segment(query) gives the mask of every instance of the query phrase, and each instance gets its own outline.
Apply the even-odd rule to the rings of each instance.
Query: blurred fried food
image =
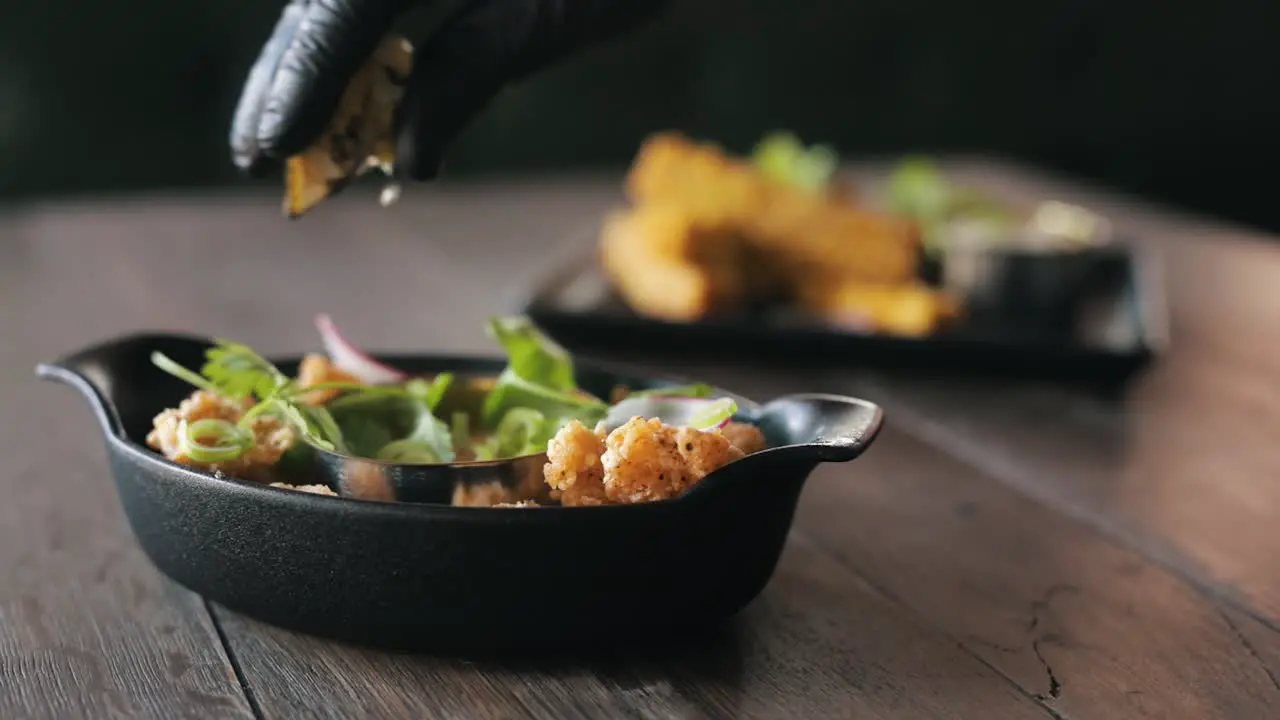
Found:
[[[629,304],[644,308],[651,316],[674,321],[694,320],[711,312],[741,303],[747,296],[746,277],[738,270],[743,264],[740,256],[746,247],[731,224],[708,219],[699,219],[681,207],[656,205],[616,212],[606,218],[601,234],[600,258],[603,269]]]
[[[814,283],[800,289],[797,299],[800,306],[845,327],[908,337],[921,337],[930,334],[941,324],[958,316],[959,307],[952,297],[946,293],[919,283],[911,283],[892,285],[870,285],[854,282]]]
[[[870,317],[880,332],[927,333],[951,315],[951,302],[916,282],[921,250],[918,228],[912,222],[857,206],[848,187],[834,183],[818,192],[791,186],[767,176],[745,160],[728,155],[716,147],[669,132],[653,135],[643,144],[626,179],[625,190],[632,206],[607,216],[599,240],[602,267],[623,300],[640,314],[671,321],[688,321],[762,302],[787,301],[834,318],[855,311]]]

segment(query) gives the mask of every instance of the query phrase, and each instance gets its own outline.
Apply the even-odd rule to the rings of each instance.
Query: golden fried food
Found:
[[[583,506],[608,504],[603,484],[604,470],[601,458],[605,451],[603,429],[594,432],[575,420],[565,424],[549,442],[547,450],[548,460],[544,467],[544,480],[564,506]]]
[[[674,497],[684,492],[713,471],[745,455],[718,431],[703,431],[691,428],[666,425],[658,418],[644,419],[637,416],[609,434],[605,441],[606,448],[601,460],[604,469],[603,484],[606,496],[612,503],[625,504],[657,501]]]
[[[324,133],[314,145],[286,161],[286,190],[284,209],[289,218],[297,218],[341,188],[352,178],[372,168],[379,168],[390,176],[394,159],[393,119],[404,93],[412,66],[412,45],[403,38],[389,35],[374,51],[371,57],[356,73],[342,95],[337,112]],[[389,186],[383,197],[384,205],[395,198],[394,186]]]
[[[763,450],[768,446],[762,431],[753,424],[734,421],[728,423],[721,429],[721,433],[737,448],[747,455]]]
[[[357,383],[361,381],[356,376],[343,370],[332,363],[327,356],[313,353],[304,356],[300,364],[297,378],[299,386],[305,388],[321,384],[341,382],[350,383]],[[319,406],[325,404],[339,395],[342,391],[334,389],[324,389],[309,392],[302,396],[301,401],[306,404]]]
[[[694,142],[677,133],[667,132],[653,135],[644,142],[626,179],[625,191],[634,206],[658,205],[684,208],[698,217],[713,222],[742,223],[766,207],[778,186],[754,171],[751,166],[730,156],[711,144]]]
[[[835,277],[845,280],[879,284],[892,284],[912,281],[916,275],[921,249],[918,231],[912,223],[893,216],[875,213],[822,197],[790,191],[776,193],[766,208],[744,220],[745,230],[762,252],[783,266],[785,273],[795,285],[817,276]]]
[[[957,302],[948,294],[921,284],[871,285],[854,282],[821,283],[815,282],[801,289],[798,298],[801,305],[841,324],[867,331],[910,337],[919,337],[931,334],[943,323],[955,317],[958,312]]]
[[[182,437],[184,426],[205,419],[216,419],[236,423],[255,402],[251,399],[235,400],[204,390],[197,390],[175,409],[166,409],[153,419],[153,428],[146,437],[146,444],[172,461],[195,468],[261,482],[269,482],[271,468],[295,442],[295,435],[292,429],[275,417],[264,415],[255,418],[249,423],[255,439],[251,448],[234,459],[216,463],[205,463],[193,459]]]
[[[884,284],[908,281],[914,277],[920,252],[920,238],[915,225],[906,220],[865,210],[851,203],[840,193],[813,194],[774,182],[745,161],[729,156],[711,144],[693,142],[676,133],[661,133],[648,138],[637,155],[625,183],[627,195],[635,207],[655,206],[680,208],[696,220],[732,226],[769,259],[767,263],[780,265],[794,284],[816,271],[851,279]]]
[[[740,304],[747,297],[746,278],[741,271],[743,248],[742,240],[732,228],[712,221],[700,221],[681,208],[653,206],[612,213],[603,224],[599,248],[601,266],[625,301],[639,312],[657,318],[680,321],[701,317],[716,309]]]

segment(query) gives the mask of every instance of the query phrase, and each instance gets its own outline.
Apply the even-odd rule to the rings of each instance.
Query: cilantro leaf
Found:
[[[213,346],[206,353],[206,361],[200,373],[215,386],[221,394],[237,399],[253,395],[263,401],[289,383],[289,379],[267,360],[246,345],[218,338]]]

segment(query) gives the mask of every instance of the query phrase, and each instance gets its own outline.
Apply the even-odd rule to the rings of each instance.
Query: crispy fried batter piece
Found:
[[[204,419],[219,419],[234,423],[239,421],[245,411],[254,405],[253,399],[234,400],[205,390],[197,390],[175,409],[167,409],[153,419],[153,428],[146,438],[147,445],[173,461],[188,466],[250,480],[269,482],[271,469],[296,440],[294,432],[277,418],[263,415],[254,419],[251,424],[255,440],[253,448],[233,460],[220,463],[204,463],[194,460],[188,455],[180,434],[182,421],[189,423]]]
[[[711,220],[698,218],[683,209],[673,206],[645,206],[613,213],[607,217],[602,227],[599,248],[601,266],[619,292],[629,304],[654,317],[677,321],[697,318],[719,309],[740,305],[747,296],[746,276],[740,270],[745,264],[741,258],[746,246],[733,227]]]
[[[747,455],[764,450],[767,446],[766,440],[761,430],[752,424],[734,421],[727,423],[721,432],[733,445]]]
[[[745,455],[718,431],[706,432],[691,428],[665,425],[660,419],[635,417],[609,434],[605,442],[606,448],[601,460],[604,470],[603,484],[606,496],[611,502],[625,504],[656,501],[674,497],[691,487],[712,471]]]
[[[719,467],[766,447],[763,435],[756,427],[743,423],[730,423],[722,430],[703,431],[691,428],[666,425],[659,418],[645,419],[637,416],[606,435],[602,424],[591,432],[575,421],[568,424],[550,441],[548,452],[549,460],[544,469],[547,484],[557,491],[562,505],[569,506],[640,503],[666,499],[680,495]]]
[[[314,353],[305,355],[300,364],[298,374],[298,384],[304,388],[326,383],[344,382],[359,383],[359,378],[337,367],[326,356]],[[341,394],[340,390],[332,389],[311,391],[301,397],[301,402],[316,406],[323,405]]]
[[[549,442],[547,451],[548,461],[544,467],[545,482],[558,497],[561,504],[567,506],[602,505],[607,503],[603,482],[604,472],[601,457],[605,451],[604,434],[602,429],[595,431],[589,430],[578,421],[574,420],[565,425]]]
[[[339,495],[326,485],[321,484],[299,485],[293,485],[276,482],[269,485],[273,487],[301,492],[320,495],[337,497]]]
[[[950,294],[919,283],[888,285],[870,285],[854,282],[815,282],[801,289],[798,299],[801,306],[821,314],[838,323],[869,331],[909,337],[920,337],[932,333],[941,325],[957,316],[959,312],[958,303]]]
[[[812,194],[777,183],[755,170],[749,162],[729,155],[712,144],[695,142],[671,132],[652,135],[640,148],[624,185],[628,196],[635,207],[658,206],[680,208],[698,220],[728,225],[737,229],[794,283],[815,273],[872,283],[888,284],[909,281],[914,277],[920,253],[920,237],[914,224],[901,218],[860,208],[836,193]]]

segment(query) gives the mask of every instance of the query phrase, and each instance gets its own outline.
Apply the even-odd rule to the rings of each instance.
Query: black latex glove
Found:
[[[665,0],[469,0],[428,39],[415,44],[413,76],[397,118],[397,176],[418,180],[434,178],[446,149],[458,134],[507,83],[527,75],[568,54],[626,31],[657,12]],[[286,8],[249,75],[235,114],[231,134],[232,157],[239,167],[255,175],[309,146],[327,126],[349,81],[398,18],[416,0],[294,0]]]

